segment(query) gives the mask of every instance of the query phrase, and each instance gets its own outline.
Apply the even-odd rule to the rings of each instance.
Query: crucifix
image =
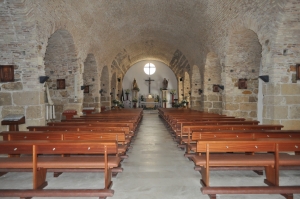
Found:
[[[150,89],[151,81],[155,81],[149,77],[149,79],[144,81],[148,81],[149,83],[149,95],[150,93]]]

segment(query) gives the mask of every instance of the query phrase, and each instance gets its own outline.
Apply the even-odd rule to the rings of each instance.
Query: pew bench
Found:
[[[17,158],[5,157],[0,157],[0,168],[9,169],[32,169],[33,177],[33,185],[32,189],[0,189],[0,195],[7,197],[20,197],[25,198],[38,196],[39,197],[79,197],[77,196],[87,197],[96,196],[100,198],[110,197],[114,195],[114,191],[110,189],[112,185],[111,176],[112,168],[117,167],[120,163],[120,158],[116,156],[118,144],[112,141],[108,142],[90,141],[83,142],[73,141],[0,141],[0,154],[20,154],[33,155],[31,156],[22,156]],[[42,189],[47,186],[46,175],[48,169],[70,169],[104,169],[104,188],[90,189]],[[77,156],[71,156],[67,158],[59,156],[61,154],[73,154]],[[85,156],[96,154],[101,154],[104,156]],[[47,156],[40,156],[40,154],[47,154]],[[84,154],[84,156],[76,155],[78,154]]]
[[[46,131],[33,131],[35,132],[27,131],[18,131],[14,132],[10,131],[2,132],[1,131],[0,136],[2,136],[4,141],[10,141],[41,140],[64,141],[62,140],[69,141],[89,141],[87,140],[96,141],[117,141],[118,145],[118,154],[121,159],[129,158],[126,154],[128,147],[126,141],[124,132],[91,132],[62,132],[56,131],[52,132]],[[77,170],[71,169],[51,169],[50,171],[54,172],[54,177],[58,177],[60,175],[64,172],[73,172]],[[113,177],[117,176],[117,174],[123,172],[123,170],[120,166],[112,169]],[[97,171],[95,172],[103,171],[103,169],[87,169],[86,172],[90,172]],[[0,169],[0,176],[5,174],[11,170]],[[68,156],[68,154],[61,154],[65,156]],[[27,171],[29,170],[23,169],[22,171]]]
[[[300,193],[300,185],[290,186],[284,186],[280,185],[279,166],[300,166],[300,155],[291,155],[283,152],[289,152],[300,151],[300,139],[273,139],[239,140],[233,139],[235,140],[201,140],[197,141],[196,153],[205,153],[205,155],[195,156],[191,158],[197,165],[201,166],[201,173],[202,177],[200,181],[202,185],[201,192],[204,194],[208,194],[211,199],[215,199],[217,194],[280,194],[289,199],[293,199],[293,194]],[[266,179],[264,181],[268,186],[220,186],[216,187],[210,186],[210,167],[226,167],[243,167],[260,166],[265,168]],[[254,155],[246,155],[243,153],[251,151],[255,153]]]
[[[300,130],[251,130],[241,131],[236,130],[232,131],[193,131],[190,136],[183,140],[186,145],[186,151],[185,156],[187,157],[191,157],[195,154],[190,152],[192,151],[196,151],[197,142],[198,140],[207,139],[215,140],[218,139],[246,139],[277,138],[300,138]]]

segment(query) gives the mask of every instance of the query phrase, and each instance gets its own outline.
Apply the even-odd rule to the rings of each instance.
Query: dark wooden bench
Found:
[[[205,155],[195,156],[191,159],[198,165],[201,166],[201,173],[202,177],[201,182],[202,186],[201,190],[203,194],[208,194],[211,199],[215,199],[217,194],[281,194],[287,198],[292,199],[294,193],[300,193],[300,185],[290,186],[281,186],[279,176],[280,166],[300,166],[300,156],[296,155],[290,155],[282,152],[289,152],[300,151],[300,139],[273,139],[269,139],[231,140],[201,140],[197,141],[196,153],[205,153]],[[210,167],[226,167],[239,167],[260,166],[265,168],[266,178],[264,181],[268,186],[258,186],[248,187],[247,185],[230,187],[231,186],[214,187],[210,186]],[[250,151],[256,153],[253,155],[246,155],[243,153]],[[221,153],[222,154],[215,154],[213,153]]]
[[[116,155],[118,146],[117,142],[111,142],[88,141],[84,142],[72,141],[2,141],[0,144],[0,154],[31,154],[32,156],[22,156],[18,158],[4,157],[0,157],[0,168],[5,169],[32,169],[33,177],[33,189],[0,189],[0,195],[3,197],[18,197],[25,198],[38,196],[39,197],[79,197],[77,196],[88,197],[95,196],[101,198],[109,197],[113,196],[114,191],[109,188],[112,186],[111,173],[112,168],[117,167],[120,163],[120,158],[116,156],[109,156],[109,154]],[[47,186],[46,175],[48,169],[62,169],[60,168],[73,169],[104,169],[105,176],[104,179],[105,188],[93,189],[42,189]],[[59,156],[61,154],[72,154],[76,155],[67,158]],[[103,156],[84,156],[87,154],[103,154]],[[39,154],[46,154],[50,156],[39,156]],[[76,154],[86,154],[82,156]]]

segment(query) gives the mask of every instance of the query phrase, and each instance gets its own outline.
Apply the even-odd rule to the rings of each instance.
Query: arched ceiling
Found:
[[[215,45],[216,51],[223,48],[228,27],[225,21],[229,21],[240,17],[236,17],[250,11],[254,17],[256,12],[262,14],[266,21],[276,18],[277,11],[286,0],[269,0],[265,1],[257,0],[188,0],[104,0],[57,0],[49,1],[31,0],[37,5],[38,10],[54,10],[54,14],[50,14],[55,18],[57,24],[62,18],[73,22],[75,27],[80,27],[75,31],[83,37],[89,37],[91,45],[100,46],[102,52],[99,52],[101,59],[113,62],[119,54],[125,51],[128,56],[125,63],[117,63],[124,66],[123,69],[126,70],[136,62],[147,59],[153,59],[161,61],[169,66],[174,56],[175,52],[179,51],[184,55],[190,66],[196,65],[204,67],[206,54],[211,50],[211,46]],[[272,9],[265,10],[264,8],[272,4]],[[174,72],[176,70],[171,67]]]

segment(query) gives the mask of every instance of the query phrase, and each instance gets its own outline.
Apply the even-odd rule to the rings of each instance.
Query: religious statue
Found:
[[[165,79],[167,78],[164,78],[163,83],[163,89],[166,90],[168,86],[168,80]]]
[[[138,89],[138,86],[135,78],[134,77],[133,85],[133,89]]]

